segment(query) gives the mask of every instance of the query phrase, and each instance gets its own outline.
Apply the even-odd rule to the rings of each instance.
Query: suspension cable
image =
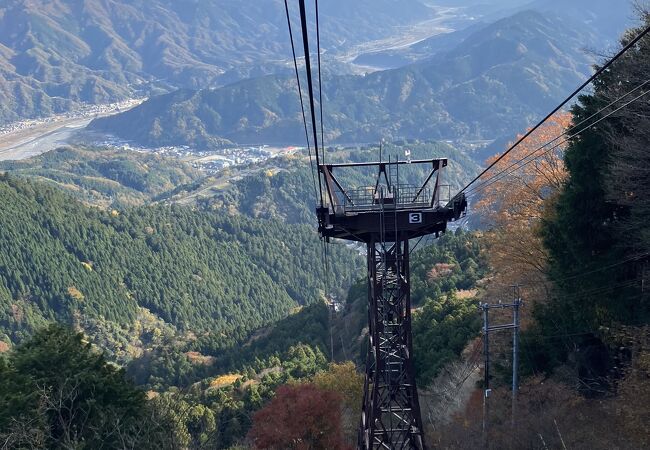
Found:
[[[296,79],[304,127],[305,135],[310,163],[315,198],[318,202],[318,196],[316,184],[316,178],[313,161],[306,117],[303,98],[301,83],[299,75],[296,53],[292,28],[288,4],[288,0],[284,0],[286,14],[289,33],[290,38]]]
[[[549,119],[567,104],[587,86],[599,77],[616,61],[645,36],[650,32],[650,25],[643,30],[622,49],[604,65],[597,70],[592,76],[581,85],[543,119],[520,138],[505,152],[458,192],[457,196],[466,190],[503,159],[507,155],[518,146]]]
[[[309,47],[309,42],[305,4],[305,0],[299,0],[302,33],[306,67],[308,87],[309,104],[311,116],[311,121],[314,146],[318,171],[318,181],[320,197],[320,204],[323,208],[323,198],[322,185],[320,173],[320,161],[316,120],[314,101],[314,94],[312,74],[311,61]]]
[[[318,0],[315,0],[316,25],[317,41],[318,63],[319,94],[320,121],[321,143],[321,147],[323,150],[322,160],[325,165],[325,157],[326,155],[324,139],[323,111],[322,81],[321,64],[321,49],[320,36],[319,13],[319,7]]]
[[[468,194],[481,188],[489,182],[518,164],[533,156],[540,150],[552,144],[558,140],[563,136],[567,135],[580,127],[592,119],[596,117],[604,111],[650,83],[650,78],[643,83],[625,94],[612,101],[601,109],[579,123],[567,129],[550,141],[532,151],[522,158],[513,162],[512,164],[499,172],[484,180],[478,185],[473,187],[467,191]],[[534,159],[543,155],[539,155],[532,159]]]
[[[507,173],[499,177],[496,177],[489,182],[478,187],[467,194],[469,196],[475,195],[482,190],[511,174],[534,161],[540,157],[556,149],[601,122],[648,94],[650,93],[650,90],[643,93],[616,109],[587,126],[586,126],[579,131],[571,135],[534,158],[524,163]]]

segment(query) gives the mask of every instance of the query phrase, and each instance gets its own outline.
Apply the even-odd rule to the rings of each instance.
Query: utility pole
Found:
[[[519,286],[515,286],[514,289],[515,296],[513,304],[513,358],[512,381],[512,405],[511,409],[512,413],[512,421],[513,427],[515,422],[518,390],[519,384],[518,376],[519,354],[519,330],[520,326],[519,313],[519,308],[522,302],[520,297]]]
[[[514,299],[512,303],[508,304],[497,303],[497,304],[480,303],[479,306],[483,316],[484,361],[484,387],[483,410],[483,432],[484,448],[489,448],[489,439],[488,435],[489,425],[489,397],[491,393],[490,384],[490,374],[489,335],[491,331],[509,330],[513,330],[512,403],[511,411],[512,415],[511,419],[514,428],[516,413],[516,407],[518,387],[519,343],[519,329],[520,325],[519,310],[523,303],[520,297],[519,290],[519,286],[513,286],[514,290]],[[494,325],[490,325],[489,312],[492,309],[510,309],[511,307],[513,311],[513,319],[512,323]]]
[[[483,327],[484,363],[484,384],[483,407],[483,420],[482,427],[484,448],[488,449],[488,437],[487,433],[488,429],[488,421],[489,413],[488,398],[490,393],[489,382],[490,375],[489,374],[489,318],[489,305],[487,304],[480,304],[480,308],[482,309],[483,313],[484,326]]]
[[[330,349],[331,355],[330,362],[334,362],[334,348],[333,329],[334,323],[333,325],[334,315],[336,311],[335,308],[334,299],[331,297],[329,307],[329,319],[330,345]]]

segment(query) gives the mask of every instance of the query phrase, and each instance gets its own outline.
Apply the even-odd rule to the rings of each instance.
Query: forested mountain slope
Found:
[[[192,334],[201,341],[209,341],[212,349],[224,348],[247,336],[250,331],[283,318],[295,307],[320,301],[324,270],[317,239],[310,227],[289,225],[271,220],[262,222],[246,218],[203,212],[177,207],[146,207],[118,212],[105,212],[83,206],[54,188],[2,176],[0,180],[0,198],[3,205],[0,215],[0,301],[2,305],[0,323],[5,340],[20,340],[48,320],[79,324],[88,318],[103,321],[125,328],[133,325],[144,310],[182,334]],[[331,269],[338,279],[349,280],[355,271],[356,261],[351,252],[335,245],[332,256],[336,263]]]
[[[584,51],[586,30],[555,16],[525,11],[476,31],[451,50],[425,62],[394,70],[373,73],[366,76],[339,76],[324,79],[325,126],[327,142],[375,142],[382,137],[404,137],[431,139],[494,138],[523,129],[544,113],[585,78],[594,59]],[[266,77],[235,84],[218,89],[195,91],[185,90],[154,98],[123,114],[96,120],[89,126],[148,146],[188,144],[198,148],[214,146],[229,141],[241,143],[296,143],[304,141],[298,97],[293,78]]]
[[[0,172],[9,172],[13,176],[46,181],[67,191],[81,201],[97,206],[121,208],[131,206],[137,206],[149,203],[152,197],[162,194],[180,185],[193,182],[202,178],[203,174],[189,165],[176,159],[149,153],[130,151],[104,147],[66,146],[26,160],[14,161],[0,161]]]

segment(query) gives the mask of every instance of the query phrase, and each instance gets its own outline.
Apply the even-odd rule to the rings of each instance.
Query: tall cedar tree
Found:
[[[617,151],[611,136],[628,137],[637,135],[639,127],[648,120],[648,100],[640,99],[634,107],[644,109],[645,119],[642,114],[637,117],[635,126],[631,126],[617,114],[586,130],[572,140],[565,154],[565,162],[569,176],[554,209],[544,222],[542,232],[550,257],[549,262],[550,276],[557,288],[552,301],[536,308],[535,315],[539,326],[535,345],[531,347],[535,354],[533,364],[539,369],[547,370],[573,356],[577,371],[582,381],[588,383],[604,379],[611,366],[610,357],[600,336],[602,328],[620,324],[642,324],[648,319],[648,304],[642,293],[638,249],[633,243],[637,237],[629,233],[623,233],[621,226],[632,213],[636,213],[637,203],[610,194],[612,168],[626,156]],[[578,103],[572,110],[574,123],[580,123],[599,111],[615,98],[639,85],[639,73],[643,73],[645,79],[649,69],[650,41],[646,38],[595,82],[593,94],[581,96]],[[623,40],[624,45],[639,30],[633,30]],[[616,108],[611,107],[596,116],[602,117]],[[624,100],[626,102],[637,96],[638,92]],[[646,229],[649,216],[643,218]]]

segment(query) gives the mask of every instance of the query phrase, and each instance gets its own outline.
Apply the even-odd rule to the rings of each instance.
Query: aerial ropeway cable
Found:
[[[465,194],[469,197],[475,195],[491,185],[503,179],[541,157],[560,147],[574,138],[577,137],[589,129],[649,94],[650,90],[644,92],[595,121],[583,127],[583,125],[598,116],[606,110],[614,105],[650,83],[650,79],[610,103],[596,112],[586,119],[561,133],[553,139],[538,147],[524,157],[513,162],[507,167],[496,174],[482,181],[482,183],[467,190]],[[536,154],[559,140],[564,136],[568,136],[566,138],[541,153]],[[582,127],[578,132],[572,133],[580,127]]]
[[[306,141],[311,168],[315,200],[318,201],[318,193],[316,185],[316,177],[314,168],[308,129],[304,105],[301,82],[299,74],[292,27],[288,4],[288,0],[284,0],[287,22],[293,57],[293,61],[298,92],[299,96]]]
[[[466,190],[480,179],[526,139],[565,106],[586,87],[596,80],[629,50],[633,47],[644,37],[650,32],[650,25],[644,29],[621,50],[605,64],[601,67],[587,80],[572,93],[552,111],[544,118],[527,132],[520,138],[492,163],[471,181],[460,190],[455,196],[458,196],[466,191]]]
[[[294,67],[300,100],[302,116],[315,191],[317,204],[324,208],[323,192],[321,176],[321,156],[319,150],[319,144],[315,106],[315,102],[308,28],[305,1],[299,0],[299,5],[307,82],[308,88],[308,98],[311,123],[311,127],[309,127],[303,99],[302,90],[289,9],[288,0],[284,0],[285,9],[291,42]],[[320,24],[318,0],[315,0],[315,14],[318,60],[318,83],[319,93],[320,139],[321,147],[323,146],[324,138],[322,80],[321,57]],[[329,241],[320,236],[321,249],[324,275],[325,298],[329,293],[330,262]],[[331,314],[333,305],[330,305],[330,333],[331,357],[333,361],[333,357],[332,319]],[[311,151],[311,142],[313,142],[316,162],[316,170],[315,172]],[[312,129],[312,137],[310,141],[308,128]],[[315,177],[318,177],[318,189],[316,185]]]
[[[314,92],[311,61],[309,46],[308,26],[306,13],[305,0],[299,0],[299,5],[301,20],[301,26],[305,59],[306,74],[307,78],[309,103],[311,118],[311,123],[316,161],[318,172],[318,181],[320,197],[320,205],[322,208],[324,204],[323,197],[322,183],[320,175],[320,159],[317,126],[315,108]]]
[[[305,130],[305,135],[311,166],[312,164],[312,176],[316,185],[315,178],[318,177],[317,200],[322,208],[324,204],[322,182],[320,175],[321,171],[321,158],[318,134],[317,118],[316,114],[314,88],[309,40],[308,24],[306,10],[305,0],[299,0],[299,6],[302,37],[306,72],[308,104],[310,116],[310,125],[308,124],[303,97],[299,71],[291,20],[288,3],[288,0],[284,0],[288,28],[291,42],[293,62],[300,101],[303,122]],[[320,105],[320,123],[321,143],[324,135],[323,126],[323,111],[322,96],[320,35],[318,1],[315,2],[318,61],[318,74]],[[314,170],[311,151],[311,145],[312,141],[316,163],[316,174],[314,174]],[[311,128],[312,135],[310,140],[308,128]]]
[[[319,99],[320,119],[321,146],[324,150],[324,135],[323,112],[323,98],[322,93],[323,91],[322,87],[321,52],[320,25],[319,8],[318,0],[315,0],[315,10],[316,24],[317,44],[318,66]],[[325,152],[323,149],[323,163],[325,163]]]
[[[636,101],[650,93],[650,91],[646,91],[628,102],[592,123],[584,127],[579,131],[570,135],[565,139],[546,150],[540,154],[499,177],[494,177],[490,179],[485,183],[466,193],[468,197],[476,195],[482,190],[522,168],[539,158],[547,154],[579,136],[589,129],[620,111]],[[543,148],[547,145],[540,147],[535,151]]]

